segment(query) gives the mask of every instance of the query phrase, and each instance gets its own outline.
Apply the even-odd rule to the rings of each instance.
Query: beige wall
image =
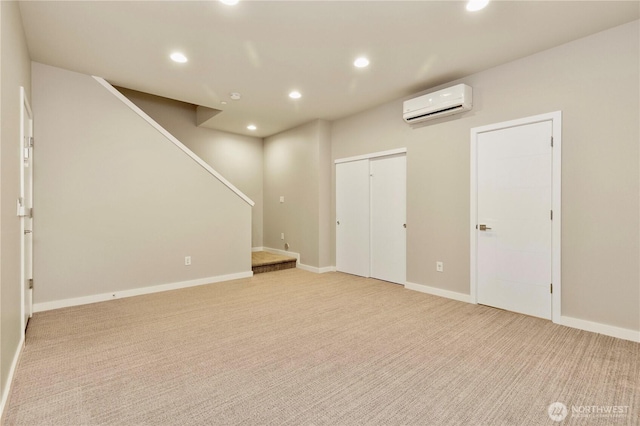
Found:
[[[470,128],[559,110],[563,112],[562,211],[562,315],[640,331],[639,220],[639,151],[640,129],[639,23],[637,21],[449,83],[463,82],[472,86],[474,91],[474,108],[470,112],[430,122],[414,130],[401,120],[402,99],[332,123],[332,159],[402,147],[408,148],[407,204],[407,281],[468,294],[470,277],[469,268],[469,194]],[[435,273],[435,260],[444,261],[446,273]],[[336,200],[334,181],[332,199]]]
[[[319,267],[321,268],[330,266],[335,264],[331,259],[332,244],[331,241],[331,230],[335,229],[331,217],[331,126],[329,122],[320,120],[318,123],[318,137],[319,159],[318,182],[319,220],[318,241],[319,249]]]
[[[232,134],[203,127],[196,127],[196,106],[194,105],[126,89],[119,88],[120,91],[179,140],[255,202],[252,212],[252,247],[259,247],[263,245],[263,162],[262,139],[253,137]]]
[[[2,1],[0,5],[0,121],[1,125],[0,142],[0,231],[1,235],[0,252],[0,387],[3,396],[6,390],[9,371],[20,342],[21,336],[20,247],[20,220],[16,215],[16,204],[20,191],[20,109],[20,86],[25,87],[29,99],[31,91],[30,60],[22,25],[19,8],[16,2]]]
[[[301,263],[314,267],[330,266],[330,244],[329,240],[330,202],[329,184],[330,180],[330,160],[329,124],[321,119],[264,139],[264,246],[277,249],[284,250],[284,243],[288,243],[290,251],[301,254]],[[285,241],[280,240],[280,233],[285,233]],[[280,203],[280,196],[285,196],[285,203]]]
[[[90,77],[33,62],[33,107],[35,119],[35,135],[39,134],[34,181],[37,206],[34,262],[34,303],[40,303],[245,272],[250,271],[251,207]],[[188,255],[192,257],[192,266],[185,266],[183,258]]]

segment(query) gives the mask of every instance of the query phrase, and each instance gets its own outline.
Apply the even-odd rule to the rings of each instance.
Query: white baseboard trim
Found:
[[[10,393],[14,376],[22,351],[24,347],[25,337],[23,332],[19,342],[14,355],[9,372],[7,379],[6,385],[4,389],[2,389],[2,396],[0,402],[0,419],[4,418],[4,412]]]
[[[335,272],[336,270],[335,266],[331,266],[325,267],[320,268],[298,263],[297,268],[307,271],[320,274],[323,273],[331,272]]]
[[[601,334],[634,342],[640,343],[640,331],[633,330],[575,318],[566,316],[560,316],[559,320],[553,320],[556,324],[587,331]],[[412,290],[469,303],[473,303],[470,295],[460,293],[415,283],[408,282],[404,285],[406,289]]]
[[[553,322],[557,324],[582,330],[597,333],[630,341],[640,343],[640,331],[633,330],[609,325],[571,317],[564,316],[560,316],[559,320]]]
[[[171,283],[120,291],[116,291],[112,292],[48,302],[38,303],[33,305],[34,312],[40,312],[67,307],[76,306],[141,295],[203,285],[244,278],[253,277],[253,271],[243,272],[179,282]]]
[[[406,282],[404,286],[407,289],[429,294],[468,303],[473,303],[470,295],[452,291],[433,287],[421,284]]]
[[[255,252],[264,251],[264,247],[252,247],[252,250],[250,251]]]

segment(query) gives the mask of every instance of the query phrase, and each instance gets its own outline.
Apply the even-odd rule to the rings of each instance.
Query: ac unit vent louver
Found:
[[[448,88],[405,101],[403,105],[403,117],[406,122],[412,124],[467,111],[472,108],[472,91],[471,87],[463,84],[459,84]]]

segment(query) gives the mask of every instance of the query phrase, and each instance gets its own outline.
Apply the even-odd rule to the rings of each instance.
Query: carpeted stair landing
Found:
[[[275,254],[263,251],[256,252],[252,252],[252,270],[254,274],[276,271],[287,269],[296,268],[296,263],[297,259],[293,257]]]

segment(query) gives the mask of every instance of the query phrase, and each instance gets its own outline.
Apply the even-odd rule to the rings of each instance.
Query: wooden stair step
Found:
[[[298,260],[294,257],[276,254],[268,252],[261,251],[252,253],[252,270],[254,274],[295,268]]]

